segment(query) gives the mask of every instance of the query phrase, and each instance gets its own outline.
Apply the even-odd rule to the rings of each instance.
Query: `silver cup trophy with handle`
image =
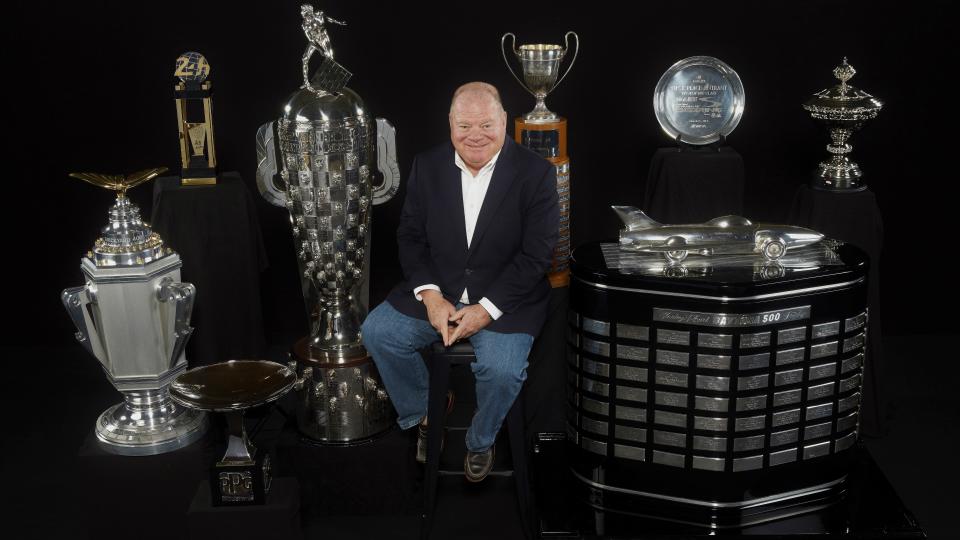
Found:
[[[372,206],[389,201],[399,188],[400,177],[396,159],[395,130],[385,118],[373,119],[359,96],[345,85],[352,74],[335,61],[325,23],[346,25],[305,4],[301,9],[303,28],[309,43],[303,58],[304,85],[290,97],[279,119],[262,125],[257,136],[258,165],[257,183],[262,195],[271,203],[289,210],[311,334],[292,346],[300,376],[307,381],[298,385],[303,392],[297,425],[303,434],[320,443],[349,444],[365,440],[393,426],[393,411],[373,363],[361,342],[360,327],[368,309],[363,291],[368,281],[369,249]],[[315,52],[321,52],[321,62],[312,78],[308,78],[310,60]],[[383,182],[374,186],[375,167],[383,174]]]
[[[545,99],[562,81],[573,66],[579,47],[579,38],[575,32],[570,31],[565,34],[563,47],[553,44],[526,44],[516,48],[516,35],[508,32],[501,37],[501,50],[508,68],[516,80],[536,98],[536,106],[522,117],[529,122],[556,122],[560,117],[546,108]],[[522,81],[511,66],[505,49],[508,36],[511,41],[510,47],[520,64],[523,77]],[[569,51],[569,42],[571,35],[574,39],[574,48],[571,60],[562,76],[559,76],[560,64]]]
[[[188,367],[184,349],[191,334],[190,317],[196,292],[193,284],[180,282],[181,259],[141,220],[139,210],[126,196],[126,190],[160,175],[167,168],[157,168],[125,176],[91,173],[72,173],[73,177],[117,192],[116,204],[109,211],[110,221],[93,248],[81,261],[81,269],[86,279],[85,285],[63,290],[62,301],[77,328],[77,339],[101,364],[110,382],[124,395],[125,401],[109,408],[98,418],[95,431],[101,447],[108,452],[124,455],[154,455],[179,449],[200,438],[208,427],[205,413],[184,408],[170,400],[167,386]]]

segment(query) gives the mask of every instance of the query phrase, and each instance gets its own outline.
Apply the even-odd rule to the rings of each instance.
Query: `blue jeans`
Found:
[[[395,309],[386,301],[369,313],[362,327],[363,343],[372,356],[399,417],[398,423],[402,430],[414,427],[426,416],[428,399],[428,372],[419,350],[441,339],[438,332],[426,321],[404,315]],[[526,376],[527,358],[535,337],[524,333],[500,333],[483,330],[468,338],[475,349],[476,361],[470,365],[476,379],[477,409],[466,435],[466,448],[474,452],[484,451],[492,446],[504,419],[519,393]]]

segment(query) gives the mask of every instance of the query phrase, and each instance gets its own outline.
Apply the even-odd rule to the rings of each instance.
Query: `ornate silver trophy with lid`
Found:
[[[303,58],[304,85],[290,97],[279,120],[262,125],[257,136],[258,165],[257,183],[262,195],[271,203],[289,210],[311,334],[294,345],[293,354],[307,383],[298,384],[304,393],[298,424],[302,433],[319,442],[353,443],[377,434],[392,426],[392,409],[372,362],[361,342],[360,325],[366,314],[366,301],[361,298],[368,276],[371,206],[389,201],[399,188],[394,129],[386,119],[373,119],[358,95],[344,85],[352,74],[333,60],[333,50],[324,26],[327,21],[346,26],[305,4],[301,9],[303,28],[309,43]],[[310,59],[316,50],[322,53],[321,63],[312,78],[308,78]],[[373,186],[375,166],[383,175],[383,183]]]
[[[168,384],[187,367],[184,348],[193,330],[189,325],[195,292],[194,285],[180,281],[181,260],[140,218],[139,209],[126,197],[126,190],[160,175],[167,168],[157,168],[122,177],[89,173],[72,173],[73,177],[117,192],[116,202],[109,212],[110,221],[93,248],[81,261],[81,269],[87,281],[85,285],[64,290],[61,299],[78,330],[76,337],[86,350],[99,360],[111,383],[124,395],[125,401],[110,408],[99,416],[95,434],[105,450],[122,455],[152,455],[179,449],[198,439],[207,429],[206,413],[185,409],[169,400]]]
[[[822,122],[830,130],[831,142],[826,148],[832,155],[829,160],[820,163],[818,176],[814,179],[814,187],[822,189],[839,191],[852,190],[861,190],[866,188],[861,179],[862,173],[858,165],[848,157],[853,147],[848,141],[855,131],[859,130],[865,121],[876,117],[883,106],[880,100],[861,90],[846,83],[857,73],[844,56],[842,64],[833,70],[834,76],[841,81],[839,85],[815,93],[812,98],[803,104],[803,108],[810,113],[811,117]]]

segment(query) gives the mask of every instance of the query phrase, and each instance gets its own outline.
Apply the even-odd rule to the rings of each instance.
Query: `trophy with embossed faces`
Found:
[[[832,191],[857,191],[866,189],[859,166],[848,157],[853,148],[849,141],[854,132],[860,129],[865,122],[876,117],[883,106],[880,100],[865,92],[846,83],[855,75],[856,71],[844,58],[842,64],[833,70],[834,76],[840,81],[839,85],[818,92],[802,106],[816,120],[820,121],[829,129],[831,141],[827,148],[831,155],[829,160],[820,163],[818,173],[813,184],[815,188]]]
[[[217,177],[212,108],[212,84],[207,79],[211,68],[204,56],[196,52],[185,52],[176,61],[175,75],[180,80],[175,86],[181,158],[181,184],[186,185],[205,185],[216,184]]]
[[[195,292],[194,285],[180,281],[181,260],[140,218],[139,209],[126,197],[126,190],[160,175],[167,168],[157,168],[122,177],[92,173],[72,173],[73,177],[117,192],[116,204],[109,211],[109,223],[93,247],[81,261],[81,269],[86,279],[86,285],[63,290],[62,301],[78,330],[76,337],[86,350],[99,360],[109,380],[124,396],[125,402],[109,407],[96,422],[96,435],[104,450],[123,455],[152,455],[179,449],[198,439],[208,427],[205,413],[185,409],[169,400],[168,384],[188,366],[183,350],[193,330],[189,325]]]
[[[570,188],[570,160],[567,154],[567,120],[546,108],[545,97],[562,82],[573,66],[579,47],[579,39],[575,32],[570,31],[565,35],[564,46],[553,44],[526,44],[516,48],[516,36],[509,32],[501,37],[501,52],[508,68],[516,80],[536,98],[536,104],[533,110],[515,119],[514,135],[516,142],[533,150],[554,164],[556,171],[560,211],[559,236],[548,277],[552,287],[563,287],[569,285],[570,227],[571,193]],[[506,53],[506,44],[508,36],[511,40],[510,48],[519,62],[523,78],[517,77]],[[572,35],[574,39],[574,50],[566,70],[560,76],[560,64],[569,51],[569,39]]]
[[[367,312],[362,294],[368,278],[371,207],[389,201],[399,188],[399,173],[396,160],[395,130],[386,119],[373,119],[360,97],[345,85],[352,74],[336,62],[325,24],[346,25],[305,4],[301,9],[308,45],[302,60],[304,82],[300,89],[291,95],[279,119],[262,125],[257,136],[258,163],[257,183],[262,195],[271,203],[289,210],[311,334],[295,344],[293,352],[305,378],[313,380],[306,386],[298,424],[302,433],[319,442],[348,443],[364,440],[392,426],[392,410],[370,357],[361,342],[360,325]],[[310,60],[315,52],[321,52],[321,63],[313,77],[308,77]],[[375,167],[384,175],[382,184],[373,185]]]

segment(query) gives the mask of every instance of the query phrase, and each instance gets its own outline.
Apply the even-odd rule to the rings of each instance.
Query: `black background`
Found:
[[[863,2],[582,2],[384,3],[338,0],[316,5],[349,26],[328,28],[338,60],[355,74],[349,85],[364,98],[368,110],[395,124],[401,172],[406,177],[414,154],[448,138],[446,115],[452,90],[469,80],[485,80],[499,87],[510,118],[531,109],[534,101],[511,77],[498,50],[501,34],[514,31],[520,43],[560,43],[567,29],[578,32],[583,47],[567,80],[547,99],[550,108],[568,118],[573,194],[573,245],[615,235],[619,227],[609,204],[641,204],[650,156],[668,143],[652,114],[652,93],[659,76],[675,61],[693,55],[717,56],[738,71],[746,90],[746,111],[729,142],[745,157],[747,180],[746,216],[756,220],[785,220],[794,193],[826,155],[827,134],[799,107],[813,92],[835,84],[831,71],[845,55],[858,72],[852,83],[885,101],[883,112],[852,138],[853,155],[878,198],[885,221],[885,249],[881,264],[884,328],[886,335],[956,331],[949,315],[956,296],[950,284],[954,202],[958,193],[951,141],[960,129],[952,96],[954,27],[945,2],[908,2],[889,7]],[[73,327],[58,300],[61,289],[82,284],[78,260],[98,236],[112,198],[107,193],[67,177],[69,171],[127,172],[162,165],[177,171],[179,161],[172,75],[176,56],[191,49],[205,55],[212,67],[216,147],[221,170],[238,170],[254,192],[255,134],[260,123],[277,118],[286,98],[301,82],[300,59],[305,47],[298,2],[198,2],[130,2],[16,3],[6,17],[4,223],[7,312],[16,314],[8,344],[71,342]],[[255,194],[270,265],[261,282],[268,335],[306,332],[287,211],[267,204]],[[374,212],[371,302],[379,302],[399,278],[394,232],[405,189]],[[151,187],[140,187],[131,196],[149,217]]]

